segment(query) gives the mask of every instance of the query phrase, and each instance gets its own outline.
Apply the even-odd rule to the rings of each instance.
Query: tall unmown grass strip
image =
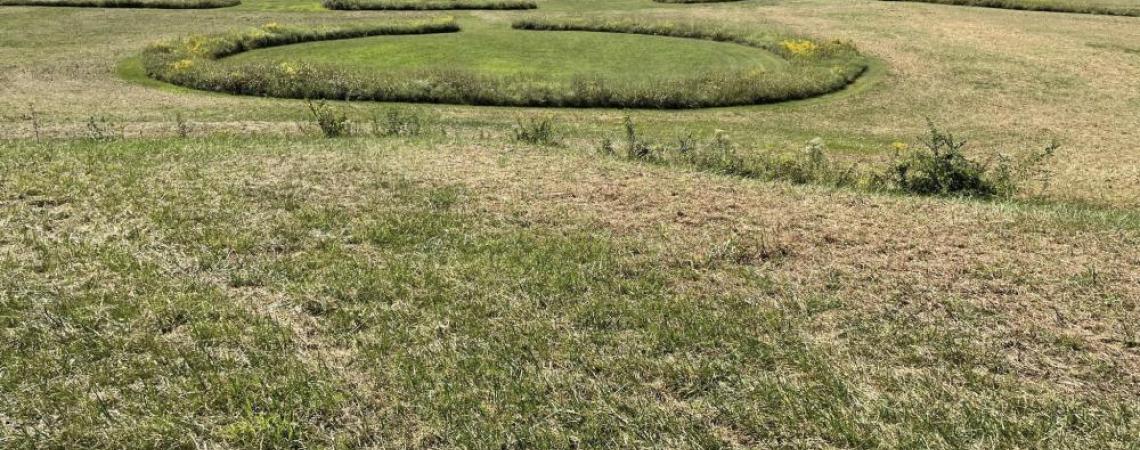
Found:
[[[323,0],[322,4],[326,9],[341,10],[524,10],[537,8],[537,3],[527,0]]]
[[[100,8],[137,8],[160,9],[211,9],[235,6],[241,4],[241,0],[0,0],[0,6],[30,6],[53,7],[77,7]]]
[[[1134,6],[1123,6],[1112,4],[1101,4],[1095,1],[1081,0],[881,0],[885,1],[904,1],[963,6],[1046,12],[1075,13],[1101,15],[1127,16],[1140,17],[1140,2]]]
[[[686,167],[740,177],[913,195],[982,198],[1012,198],[1025,193],[1032,182],[1048,183],[1050,174],[1043,166],[1059,150],[1059,143],[1052,142],[1041,150],[1024,152],[1015,156],[1001,154],[987,159],[970,158],[965,152],[967,141],[930,123],[928,133],[914,145],[896,142],[889,158],[884,163],[872,164],[846,163],[829,155],[825,142],[819,138],[813,139],[800,152],[744,152],[724,133],[718,133],[706,142],[687,136],[670,143],[654,142],[642,136],[631,118],[626,117],[623,124],[623,134],[620,140],[607,139],[601,143],[600,151],[604,154],[642,162]]]
[[[144,51],[142,61],[149,77],[186,87],[234,94],[303,99],[439,103],[481,105],[547,107],[619,107],[672,109],[751,105],[809,98],[843,89],[866,71],[867,62],[850,43],[835,41],[822,42],[771,33],[736,30],[713,24],[694,22],[678,23],[625,19],[521,20],[512,25],[517,30],[610,32],[698,39],[744,45],[773,53],[786,62],[780,70],[746,70],[706,71],[696,76],[678,77],[665,73],[650,81],[622,80],[602,74],[575,77],[568,82],[530,80],[514,76],[497,76],[456,69],[379,73],[349,70],[332,66],[282,62],[268,62],[221,64],[218,59],[241,52],[274,45],[389,34],[435,33],[459,30],[451,19],[440,21],[395,23],[384,26],[322,29],[267,27],[226,35],[193,37],[177,42],[154,45]]]

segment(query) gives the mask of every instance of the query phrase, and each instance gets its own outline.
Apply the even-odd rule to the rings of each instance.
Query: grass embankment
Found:
[[[322,4],[325,8],[337,10],[521,10],[538,8],[534,1],[522,0],[322,0]]]
[[[822,192],[622,163],[591,156],[495,146],[483,148],[437,139],[215,139],[0,143],[0,270],[0,397],[0,444],[6,447],[301,447],[590,448],[661,445],[682,448],[793,446],[958,448],[975,446],[1026,447],[1127,446],[1137,426],[1135,274],[1140,261],[1121,249],[1137,243],[1136,231],[1087,221],[1077,226],[1034,208]]]
[[[121,8],[175,9],[211,9],[235,6],[241,4],[241,0],[0,0],[0,6],[32,6],[55,7]]]
[[[568,83],[524,82],[513,76],[498,76],[460,69],[426,70],[409,73],[376,73],[323,65],[309,65],[289,62],[241,64],[219,64],[218,58],[236,53],[194,49],[202,45],[232,46],[223,42],[248,40],[277,32],[263,29],[217,37],[203,36],[147,48],[142,58],[149,76],[183,86],[239,94],[292,98],[441,103],[511,106],[676,108],[692,108],[770,103],[818,96],[844,88],[864,72],[868,65],[851,45],[837,41],[821,42],[759,32],[745,32],[707,23],[598,19],[567,20],[553,19],[532,19],[513,23],[517,30],[610,32],[707,40],[744,45],[776,55],[784,60],[777,70],[706,70],[695,76],[675,78],[665,69],[650,81],[628,81],[602,73],[579,76]],[[333,39],[314,35],[312,41]],[[635,68],[637,59],[630,58],[629,65]]]
[[[1140,16],[1140,4],[1133,0],[882,0],[886,1],[905,1],[944,4],[949,5],[968,6],[1031,11],[1075,13],[1105,15],[1130,16]]]

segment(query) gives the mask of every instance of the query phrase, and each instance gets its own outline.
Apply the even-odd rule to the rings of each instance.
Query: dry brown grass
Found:
[[[730,241],[744,247],[748,257],[738,260],[804,292],[829,292],[844,300],[846,319],[881,314],[906,314],[921,322],[951,318],[960,303],[992,315],[993,321],[981,333],[986,338],[1010,343],[1006,357],[1020,365],[1024,381],[1074,390],[1140,393],[1140,328],[1135,322],[1140,294],[1140,238],[1138,230],[1072,228],[1063,218],[1044,210],[1017,211],[998,205],[865,195],[779,185],[615,163],[596,163],[580,157],[451,145],[393,161],[400,168],[438,184],[462,183],[483,206],[500,214],[519,215],[541,227],[582,226],[583,222],[615,235],[655,242],[673,262],[699,260]],[[1051,351],[1018,338],[1046,333],[1073,338],[1089,348],[1088,353],[1024,358],[1024,354],[1047,354]],[[682,286],[713,296],[738,288],[727,273]],[[1122,378],[1086,379],[1093,360],[1119,367]],[[836,315],[821,319],[818,339],[841,341]],[[1080,282],[1093,269],[1099,279],[1091,286]],[[764,248],[781,253],[777,258],[763,257]]]

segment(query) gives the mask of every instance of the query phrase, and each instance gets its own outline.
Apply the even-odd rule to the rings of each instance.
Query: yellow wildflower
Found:
[[[183,72],[188,70],[193,67],[194,63],[193,59],[182,59],[171,64],[170,69],[176,72]]]
[[[298,71],[296,67],[286,62],[282,62],[279,66],[280,70],[289,76],[293,76],[297,75]]]
[[[809,57],[814,55],[817,51],[819,47],[815,42],[808,40],[783,40],[780,44],[787,52],[796,57]]]

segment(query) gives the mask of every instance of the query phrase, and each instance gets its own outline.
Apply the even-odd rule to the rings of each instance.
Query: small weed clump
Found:
[[[175,131],[176,135],[180,138],[185,139],[189,137],[192,131],[193,127],[188,121],[186,121],[181,112],[175,114]]]
[[[392,108],[387,110],[382,119],[374,116],[372,120],[372,134],[376,136],[388,137],[401,136],[417,136],[424,132],[426,125],[426,119],[420,115],[414,112],[406,112],[397,108]]]
[[[42,136],[42,125],[40,116],[33,104],[29,104],[27,113],[22,117],[26,120],[28,120],[32,129],[34,138],[39,141]]]
[[[547,146],[557,145],[559,142],[556,131],[554,129],[553,120],[549,118],[533,119],[524,120],[518,119],[513,130],[513,137],[515,141],[536,145]]]
[[[125,130],[121,128],[115,130],[115,124],[105,117],[89,116],[86,125],[86,138],[93,141],[107,141],[125,137]]]

